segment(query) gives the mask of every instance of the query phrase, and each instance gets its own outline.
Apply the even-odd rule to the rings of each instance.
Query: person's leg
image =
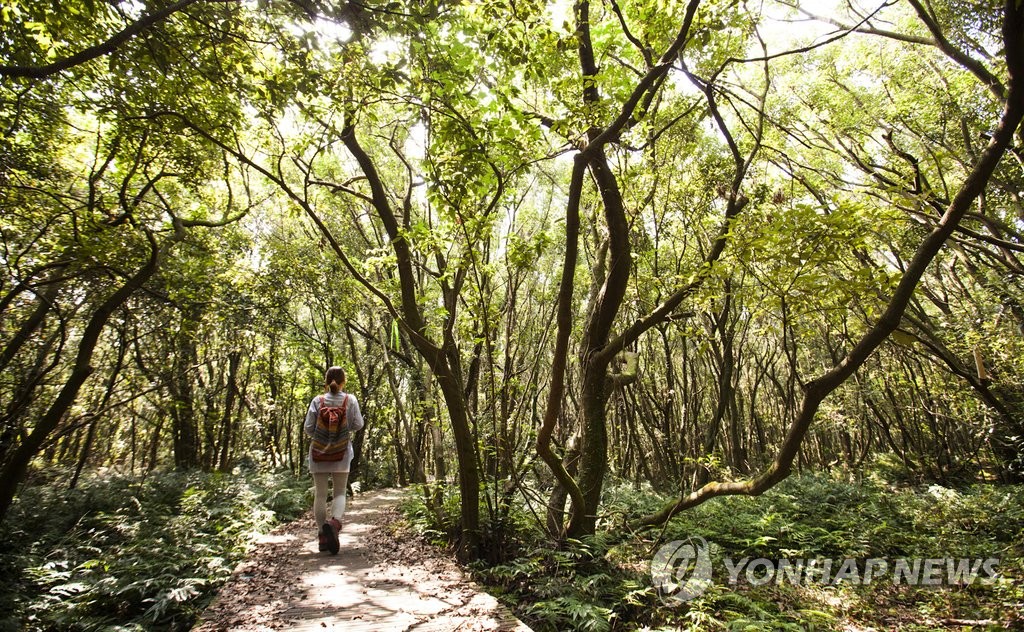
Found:
[[[327,490],[327,486],[329,477],[329,473],[313,473],[314,487],[314,493],[313,512],[316,525],[318,529],[326,522],[327,518],[326,514]]]
[[[340,523],[345,512],[347,499],[346,495],[349,472],[332,473],[332,491],[333,495],[332,512],[332,517]]]

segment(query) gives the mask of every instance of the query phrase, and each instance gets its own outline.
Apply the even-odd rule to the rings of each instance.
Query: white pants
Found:
[[[327,493],[328,479],[331,479],[333,488],[332,517],[340,521],[344,515],[346,504],[346,489],[349,472],[334,472],[332,473],[313,473],[314,487],[314,500],[313,511],[316,524],[318,528],[327,521]]]

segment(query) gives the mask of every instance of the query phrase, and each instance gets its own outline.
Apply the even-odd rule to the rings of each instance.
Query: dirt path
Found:
[[[382,490],[351,497],[340,539],[342,551],[335,556],[319,552],[311,516],[284,525],[260,539],[247,561],[240,566],[205,613],[193,632],[289,630],[404,631],[474,631],[511,630],[527,632],[531,629],[517,620],[508,610],[469,581],[453,561],[412,540],[396,540],[384,526],[398,517],[395,508],[404,491]]]

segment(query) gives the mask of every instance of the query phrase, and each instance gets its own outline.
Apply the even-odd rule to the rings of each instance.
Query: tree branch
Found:
[[[935,45],[945,54],[977,77],[1001,102],[1006,96],[1006,90],[1002,83],[982,64],[954,46],[946,38],[936,20],[918,0],[907,0],[917,13],[921,20],[932,34],[935,39]]]
[[[200,0],[179,0],[179,1],[153,13],[145,15],[104,42],[90,47],[72,55],[43,66],[0,66],[0,76],[41,79],[111,53],[130,39]],[[205,1],[234,2],[238,0],[207,0]]]
[[[556,320],[557,330],[547,402],[542,424],[538,432],[536,446],[537,452],[572,499],[572,505],[576,510],[573,515],[582,513],[584,505],[582,492],[557,455],[551,450],[551,441],[555,424],[561,413],[564,392],[569,340],[571,336],[573,316],[572,311],[574,278],[578,255],[579,208],[587,162],[578,154],[574,161],[568,196],[565,227],[566,237],[566,249],[559,288]]]
[[[990,142],[981,154],[965,181],[938,223],[918,246],[880,319],[833,368],[804,386],[804,397],[797,417],[792,424],[772,466],[758,477],[747,481],[711,482],[667,505],[660,511],[641,518],[633,525],[639,528],[661,525],[681,510],[699,505],[715,497],[726,495],[759,495],[789,475],[792,465],[822,401],[849,378],[861,366],[898,326],[924,273],[972,204],[983,192],[999,162],[1012,144],[1015,132],[1024,118],[1024,6],[1016,0],[1006,0],[1003,33],[1009,78],[1009,86],[1003,114]]]
[[[588,142],[588,147],[598,147],[616,138],[631,120],[636,109],[648,91],[659,85],[659,81],[670,69],[682,50],[688,38],[693,19],[701,0],[689,0],[683,23],[675,39],[659,60],[658,64],[653,66],[639,82],[621,109],[617,118],[599,134]],[[581,44],[581,60],[584,64],[584,76],[587,77],[588,68],[593,70],[593,81],[596,81],[597,69],[593,62],[593,48],[587,47],[590,57],[584,57],[584,48]],[[591,96],[586,85],[583,92],[588,102],[597,102],[596,86]],[[589,59],[590,66],[586,66]],[[589,34],[586,39],[589,43]],[[594,101],[588,99],[594,97]]]

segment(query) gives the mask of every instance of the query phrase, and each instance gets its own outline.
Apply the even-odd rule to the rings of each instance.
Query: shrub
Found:
[[[114,476],[96,476],[85,480],[71,494],[50,483],[25,488],[4,527],[4,547],[0,552],[0,566],[5,570],[0,603],[10,615],[0,627],[34,630],[91,630],[104,628],[162,630],[187,630],[244,553],[254,532],[263,531],[279,521],[293,519],[307,507],[308,482],[286,473],[261,474],[247,471],[232,475],[191,472],[168,472],[153,474],[144,480]]]

